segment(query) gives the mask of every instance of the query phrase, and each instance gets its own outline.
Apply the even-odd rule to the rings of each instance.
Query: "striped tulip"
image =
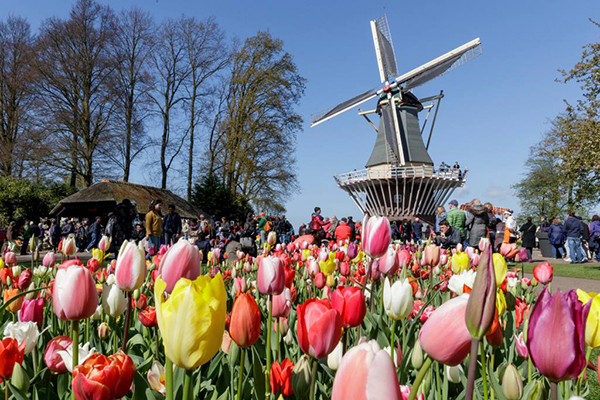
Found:
[[[111,239],[109,236],[105,235],[103,235],[99,242],[97,247],[104,252],[107,252],[109,249],[111,245]]]
[[[69,236],[64,239],[63,239],[62,243],[61,252],[66,256],[70,256],[76,253],[77,250],[76,243],[74,236],[70,235]]]
[[[428,244],[424,249],[424,255],[423,257],[424,261],[424,265],[433,266],[431,267],[436,266],[439,264],[440,260],[440,247],[434,244]]]
[[[54,311],[58,318],[62,320],[82,320],[90,317],[95,313],[98,302],[98,296],[95,282],[90,271],[82,265],[66,262],[67,266],[61,265],[56,275],[52,294]]]
[[[129,242],[125,240],[122,245],[117,260],[115,274],[117,286],[122,290],[127,292],[131,292],[141,287],[146,277],[146,270],[145,253],[142,246],[138,245],[134,242]]]
[[[42,265],[48,268],[52,268],[55,265],[56,261],[56,255],[54,252],[50,251],[44,256],[44,257],[42,261]]]
[[[378,268],[381,273],[385,275],[392,275],[398,270],[399,264],[396,250],[393,246],[389,246],[386,252],[378,261]]]
[[[390,228],[389,220],[385,217],[378,217],[380,216],[371,217],[365,216],[363,223],[362,242],[363,249],[367,255],[373,258],[379,258],[385,254],[391,241]]]

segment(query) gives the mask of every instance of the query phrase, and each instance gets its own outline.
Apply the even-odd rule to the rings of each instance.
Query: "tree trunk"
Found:
[[[195,111],[196,89],[195,85],[192,90],[192,93],[190,105],[190,142],[189,146],[188,169],[187,196],[188,202],[191,198],[192,193],[193,171],[193,152],[194,148],[195,128]]]
[[[163,131],[161,145],[161,155],[160,153],[161,161],[161,173],[162,171],[161,188],[166,190],[167,182],[168,167],[166,163],[166,153],[168,141],[167,139],[169,126],[169,121],[168,110],[167,108],[163,114]]]

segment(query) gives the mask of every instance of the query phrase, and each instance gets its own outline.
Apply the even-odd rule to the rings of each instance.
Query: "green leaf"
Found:
[[[252,352],[253,356],[253,363],[252,368],[253,366],[254,388],[257,400],[264,400],[265,396],[265,380],[264,369],[260,357],[257,353],[253,346],[253,350]]]
[[[488,381],[490,382],[493,389],[495,395],[498,400],[508,400],[505,395],[500,383],[499,382],[494,371],[493,367],[490,362],[489,364],[488,362]]]
[[[16,400],[28,400],[27,394],[22,392],[11,384],[11,383],[7,381],[6,383],[8,384],[10,391],[14,396]]]

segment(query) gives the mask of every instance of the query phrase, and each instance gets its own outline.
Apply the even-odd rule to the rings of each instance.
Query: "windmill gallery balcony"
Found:
[[[435,219],[435,209],[438,205],[447,203],[449,197],[455,189],[464,186],[468,169],[454,169],[436,170],[430,165],[405,166],[395,165],[382,165],[376,167],[354,170],[334,177],[338,186],[347,192],[362,212],[372,215],[387,215],[392,219],[412,218],[417,217],[432,223]]]

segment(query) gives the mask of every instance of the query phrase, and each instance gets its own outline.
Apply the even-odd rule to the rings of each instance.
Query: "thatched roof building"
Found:
[[[61,217],[93,217],[97,215],[105,216],[114,209],[116,205],[127,199],[136,205],[137,210],[141,216],[145,215],[151,202],[156,199],[161,199],[165,209],[170,204],[175,205],[178,213],[184,218],[196,218],[203,214],[208,218],[209,215],[201,211],[185,200],[168,190],[149,186],[105,179],[100,182],[83,189],[76,193],[61,200],[51,211],[50,215]]]

